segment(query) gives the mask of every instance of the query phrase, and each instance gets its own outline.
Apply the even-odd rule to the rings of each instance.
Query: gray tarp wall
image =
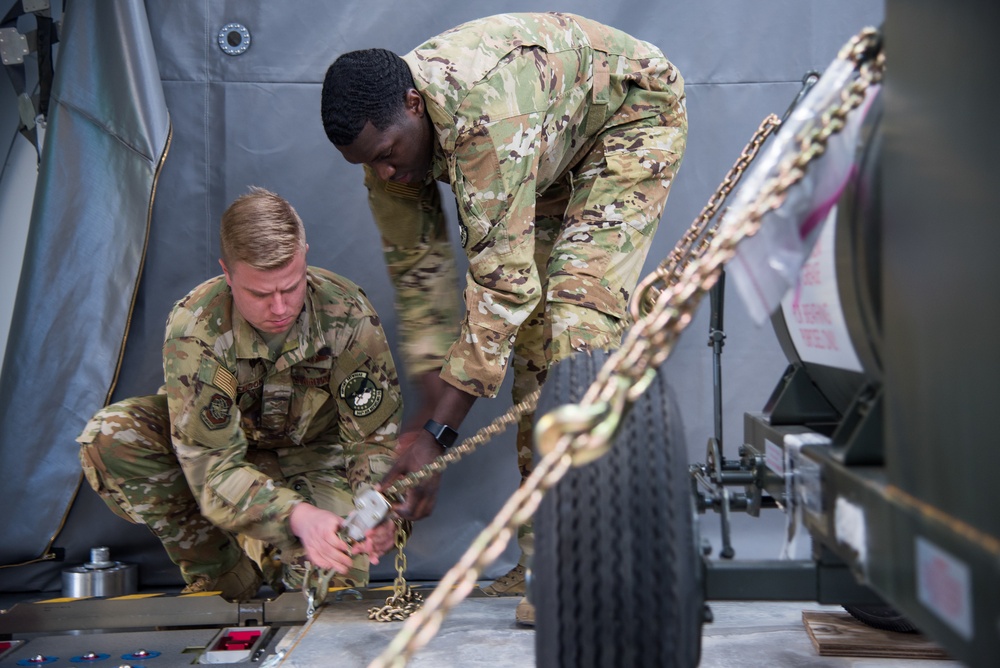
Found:
[[[882,20],[883,4],[874,0],[711,0],[657,3],[562,0],[545,5],[510,0],[490,3],[298,0],[282,2],[150,0],[144,6],[159,82],[148,82],[154,96],[159,84],[172,127],[172,141],[156,186],[146,255],[113,399],[154,392],[162,379],[159,353],[166,314],[173,303],[197,283],[219,273],[217,224],[224,207],[250,185],[264,186],[288,197],[307,223],[311,263],[330,268],[363,285],[382,317],[391,341],[397,341],[391,291],[366,202],[360,167],[348,165],[326,140],[319,119],[320,82],[329,63],[344,51],[378,45],[403,53],[429,37],[466,20],[501,11],[570,11],[603,21],[659,45],[685,76],[690,124],[688,151],[645,268],[649,272],[669,251],[701,209],[763,118],[770,113],[783,114],[808,70],[823,70],[853,33]],[[135,276],[85,246],[57,258],[28,256],[20,283],[55,267],[98,284],[129,286],[84,297],[69,290],[19,300],[14,312],[23,316],[41,308],[86,313],[91,303],[117,306],[109,326],[56,317],[44,333],[23,329],[33,318],[14,317],[6,354],[19,360],[13,373],[9,356],[0,379],[0,397],[15,399],[18,410],[0,413],[0,460],[5,468],[0,496],[0,565],[38,558],[55,534],[54,547],[63,560],[0,569],[0,591],[58,590],[60,570],[85,561],[90,546],[109,545],[115,559],[139,564],[143,585],[178,585],[179,577],[147,529],[130,525],[112,515],[85,485],[72,497],[80,472],[73,439],[109,390],[119,350]],[[408,578],[437,580],[457,559],[517,486],[512,436],[507,433],[445,473],[435,515],[419,523],[408,549]],[[733,289],[727,299],[723,373],[726,452],[733,454],[742,437],[742,412],[761,409],[786,364],[770,328],[753,326]],[[681,398],[690,455],[701,462],[712,430],[712,373],[706,302],[667,364]],[[777,513],[760,521],[737,517],[736,556],[778,556],[784,518]],[[24,171],[25,161],[18,148],[13,94],[4,76],[0,81],[0,158]],[[61,162],[57,177],[62,196],[93,197],[86,176],[96,166]],[[251,47],[240,56],[225,55],[216,43],[220,28],[231,22],[243,23],[251,34]],[[3,235],[16,241],[2,249],[4,266],[21,259],[17,231],[23,207],[3,201]],[[466,435],[509,408],[509,381],[497,400],[478,402],[463,431]],[[96,354],[55,364],[50,359],[61,347],[82,337]],[[89,78],[109,87],[98,99],[117,102],[122,81],[98,75]],[[0,191],[3,198],[32,198],[7,184],[25,176],[3,171]],[[504,573],[517,556],[513,544],[485,575]],[[80,393],[77,383],[95,375],[110,384]],[[66,0],[68,12],[95,11],[92,1]],[[718,518],[707,516],[703,533],[716,541]],[[100,248],[138,241],[109,234]],[[68,216],[62,224],[95,230],[93,223]],[[123,42],[143,40],[143,30],[119,34]],[[145,220],[132,219],[122,229],[145,231]],[[57,509],[61,498],[74,498],[66,516]],[[16,289],[9,281],[0,287],[6,300]],[[418,403],[407,383],[403,393],[411,405]],[[374,573],[391,576],[391,559]],[[38,374],[25,372],[37,361]]]

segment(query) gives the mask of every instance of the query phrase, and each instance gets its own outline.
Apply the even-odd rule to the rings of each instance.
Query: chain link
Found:
[[[523,415],[534,411],[541,391],[536,389],[523,400],[470,437],[466,439],[458,446],[449,449],[429,464],[417,471],[410,473],[396,481],[382,492],[388,499],[402,494],[407,490],[418,485],[434,475],[441,473],[446,467],[472,452],[481,444],[486,442],[506,430],[508,426],[515,423]]]
[[[781,205],[790,189],[801,180],[809,163],[824,153],[828,139],[843,128],[847,115],[861,103],[869,86],[881,79],[884,63],[878,32],[867,28],[852,39],[837,56],[854,62],[859,75],[842,93],[839,105],[822,115],[820,124],[801,139],[799,153],[782,162],[778,176],[765,183],[754,202],[733,221],[727,221],[703,246],[702,254],[676,266],[677,281],[667,281],[626,337],[621,348],[613,353],[585,394],[576,413],[571,405],[542,418],[538,423],[539,440],[548,440],[549,449],[529,476],[436,587],[421,610],[409,618],[387,649],[370,664],[369,668],[401,667],[435,635],[448,611],[471,593],[483,570],[504,550],[517,528],[535,512],[545,492],[558,482],[572,465],[575,450],[608,448],[623,409],[642,394],[633,387],[645,387],[655,370],[666,360],[682,330],[689,324],[701,300],[718,279],[723,265],[731,259],[739,242],[757,232],[764,216]]]
[[[410,531],[410,523],[395,517],[396,530],[395,537],[395,545],[397,552],[395,558],[395,566],[397,573],[394,583],[393,594],[386,598],[384,605],[370,608],[368,612],[370,620],[383,622],[400,621],[404,620],[418,610],[424,601],[422,595],[410,587],[404,577],[407,562],[404,550]]]

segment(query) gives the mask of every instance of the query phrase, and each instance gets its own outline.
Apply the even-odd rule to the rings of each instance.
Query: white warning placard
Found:
[[[784,297],[781,304],[785,320],[792,340],[799,355],[803,361],[859,372],[864,371],[850,338],[843,312],[837,282],[835,254],[836,205],[829,212],[812,252],[802,268],[797,286]]]
[[[916,539],[917,594],[920,602],[966,640],[971,640],[973,636],[973,625],[972,606],[973,584],[969,565],[919,535]]]

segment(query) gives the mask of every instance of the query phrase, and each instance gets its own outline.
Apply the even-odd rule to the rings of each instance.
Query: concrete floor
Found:
[[[933,668],[963,665],[952,661],[825,657],[817,653],[801,621],[803,610],[842,612],[841,607],[802,602],[714,602],[709,603],[715,620],[703,627],[701,668],[731,668],[765,666],[769,668],[899,668],[905,667]],[[367,590],[362,601],[346,595],[339,602],[333,594],[309,624],[282,628],[277,645],[272,645],[261,663],[270,668],[364,668],[383,653],[397,636],[404,623],[369,621],[368,608],[381,606],[392,587],[382,591]],[[489,598],[477,592],[452,609],[435,635],[405,664],[411,668],[472,668],[483,666],[494,668],[527,668],[535,665],[535,631],[514,624],[514,611],[519,598]],[[68,657],[100,644],[102,636],[55,638],[52,654]],[[191,654],[179,662],[170,659],[167,650],[173,639],[158,637],[151,641],[147,633],[145,643],[154,642],[163,655],[155,664],[161,668],[177,668],[191,665]],[[202,646],[216,631],[208,630],[200,643],[194,631],[171,631],[180,637],[178,648]],[[425,598],[430,595],[434,583],[421,583]],[[12,656],[10,661],[0,659],[0,667],[17,665]],[[35,641],[29,655],[45,647]],[[151,599],[150,606],[158,607],[157,599]],[[132,646],[116,637],[115,643]],[[631,668],[626,666],[611,666],[607,668]],[[283,649],[282,656],[271,656]]]
[[[802,623],[802,610],[841,611],[842,608],[797,602],[793,603],[756,602],[748,603],[712,602],[714,622],[704,626],[701,668],[731,668],[745,666],[832,668],[884,668],[961,666],[958,662],[949,661],[824,657],[818,655]],[[534,631],[514,625],[514,610],[519,599],[470,597],[453,609],[436,634],[406,665],[412,668],[468,667],[523,668],[535,665]],[[295,628],[286,635],[285,641],[290,647],[279,665],[283,668],[316,668],[323,666],[364,667],[385,651],[402,626],[401,622],[382,623],[368,620],[366,610],[374,604],[368,600],[336,603],[322,607],[313,622],[300,635]]]

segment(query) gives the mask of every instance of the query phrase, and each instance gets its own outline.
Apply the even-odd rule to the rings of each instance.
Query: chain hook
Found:
[[[307,603],[307,619],[312,619],[316,611],[325,601],[326,596],[329,591],[329,584],[335,574],[334,569],[323,569],[317,568],[310,562],[306,560],[302,586],[302,591]]]
[[[564,448],[568,453],[574,466],[581,466],[600,458],[610,449],[613,437],[621,421],[633,383],[625,376],[610,377],[601,393],[601,399],[590,404],[565,404],[543,415],[538,421],[535,431],[536,444],[540,454],[546,456],[560,448]]]

